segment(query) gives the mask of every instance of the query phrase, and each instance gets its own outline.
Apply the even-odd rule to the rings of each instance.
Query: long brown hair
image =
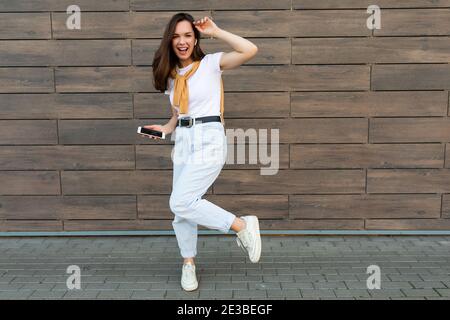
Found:
[[[164,92],[167,88],[167,81],[173,68],[175,68],[179,60],[172,48],[172,39],[178,22],[185,20],[189,21],[191,23],[197,43],[194,47],[192,55],[193,61],[201,60],[205,55],[205,54],[200,47],[200,32],[195,27],[193,23],[194,19],[189,13],[176,13],[170,20],[165,29],[164,34],[159,47],[155,53],[152,64],[153,72],[153,84],[155,88],[161,92]]]

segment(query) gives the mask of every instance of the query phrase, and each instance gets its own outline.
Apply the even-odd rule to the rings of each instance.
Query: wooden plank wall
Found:
[[[152,88],[151,61],[169,18],[177,12],[186,11],[199,18],[209,14],[221,28],[250,39],[260,48],[257,57],[238,69],[224,71],[226,128],[280,129],[280,169],[277,175],[260,175],[261,164],[227,164],[205,197],[237,215],[258,214],[263,229],[343,229],[350,230],[437,229],[450,230],[450,0],[380,0],[382,29],[371,31],[366,26],[368,0],[211,0],[207,1],[143,0],[0,0],[0,231],[150,230],[171,229],[172,214],[168,204],[172,180],[171,141],[144,140],[135,134],[138,125],[165,123],[170,117],[168,97]],[[81,30],[67,30],[65,9],[75,2],[82,8]],[[203,39],[202,44],[206,52],[229,51],[229,46],[219,40]]]

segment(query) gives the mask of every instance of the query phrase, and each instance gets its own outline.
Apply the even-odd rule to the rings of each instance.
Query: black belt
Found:
[[[221,122],[221,117],[219,116],[209,116],[193,118],[189,116],[178,119],[177,124],[177,126],[186,127],[191,127],[196,124],[202,123],[213,122]]]

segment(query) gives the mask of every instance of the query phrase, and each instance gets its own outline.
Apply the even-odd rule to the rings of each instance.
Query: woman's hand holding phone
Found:
[[[168,129],[165,125],[161,125],[155,124],[156,125],[151,125],[143,126],[143,128],[145,128],[160,131],[166,133],[164,134],[168,134],[170,133]],[[142,135],[142,137],[150,137],[152,139],[161,139],[161,138],[154,136]]]

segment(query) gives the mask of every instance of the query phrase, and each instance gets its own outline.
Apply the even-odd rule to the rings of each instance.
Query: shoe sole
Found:
[[[197,289],[198,287],[198,282],[195,286],[191,287],[185,287],[182,285],[183,290],[188,291],[193,291]]]
[[[254,216],[250,219],[250,227],[255,229],[254,230],[256,231],[257,239],[255,247],[256,255],[252,261],[251,257],[250,260],[252,263],[256,263],[259,262],[260,257],[261,253],[261,242],[259,226],[259,221],[257,217],[255,216]]]

